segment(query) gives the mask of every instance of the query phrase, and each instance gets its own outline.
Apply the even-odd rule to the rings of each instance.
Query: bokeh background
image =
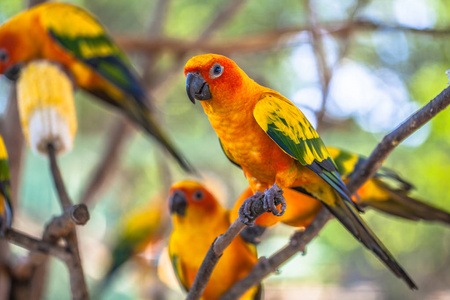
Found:
[[[450,8],[447,0],[294,0],[228,0],[173,0],[161,1],[81,0],[72,2],[88,9],[99,18],[130,57],[154,98],[154,106],[162,123],[178,147],[205,177],[210,187],[229,208],[248,183],[241,171],[228,162],[200,105],[191,105],[185,93],[182,67],[192,55],[213,51],[232,57],[255,81],[279,91],[299,106],[318,130],[325,143],[367,156],[384,135],[447,87],[449,81],[445,72],[450,66]],[[450,227],[440,224],[406,221],[374,211],[366,211],[364,218],[421,288],[413,293],[337,223],[333,220],[308,247],[306,256],[297,255],[265,281],[266,299],[450,299]],[[165,199],[170,183],[186,176],[154,142],[128,124],[112,109],[93,100],[90,96],[78,90],[76,96],[79,127],[74,150],[60,159],[62,171],[70,194],[76,202],[89,197],[91,220],[80,232],[82,258],[89,285],[93,287],[103,276],[111,256],[111,249],[126,213],[149,203],[157,205]],[[413,195],[450,211],[449,175],[450,163],[450,114],[444,111],[399,146],[385,163],[414,184],[416,189]],[[39,235],[50,217],[60,212],[46,160],[25,149],[16,206],[15,228]],[[163,286],[154,276],[159,250],[157,245],[118,271],[104,299],[156,299],[156,295],[170,299],[181,299],[183,294]],[[70,291],[67,271],[62,263],[52,258],[44,299],[68,299]],[[280,226],[270,231],[258,248],[260,255],[269,255],[286,243],[294,229]],[[0,4],[0,23],[28,6],[28,1],[2,0]],[[106,164],[104,183],[94,193],[86,192],[102,159]],[[0,112],[5,118],[10,83],[4,77],[0,81]],[[14,259],[18,260],[27,252],[17,247],[12,247]]]

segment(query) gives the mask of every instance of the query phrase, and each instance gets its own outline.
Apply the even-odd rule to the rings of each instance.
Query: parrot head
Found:
[[[209,213],[213,212],[220,207],[219,204],[212,194],[202,185],[195,181],[185,180],[174,184],[170,189],[169,198],[169,208],[172,215],[177,218],[194,218],[198,215],[200,219]]]
[[[186,83],[186,90],[190,100],[195,104],[195,100],[204,101],[220,101],[223,99],[231,100],[239,97],[233,97],[235,94],[244,83],[247,76],[236,64],[235,62],[225,56],[213,54],[204,54],[192,58],[185,64],[184,73],[187,78]]]
[[[24,29],[25,24],[20,23],[19,14],[18,16],[1,25],[0,30],[0,74],[4,74],[8,79],[13,80],[17,79],[22,65],[26,62],[34,58],[36,51],[36,45],[33,44],[34,42],[32,37]]]

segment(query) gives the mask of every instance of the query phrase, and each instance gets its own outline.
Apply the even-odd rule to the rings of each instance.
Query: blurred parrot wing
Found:
[[[50,36],[65,50],[77,59],[89,66],[101,76],[115,86],[124,92],[132,96],[142,105],[144,105],[145,94],[136,76],[132,73],[130,65],[122,51],[113,43],[103,27],[100,24],[98,20],[87,12],[73,5],[55,3],[47,6],[47,8],[41,16],[41,22]]]
[[[185,272],[181,262],[178,256],[171,251],[169,245],[169,254],[172,265],[176,276],[180,284],[187,293],[189,290],[189,288],[186,276],[185,277]]]
[[[10,194],[9,168],[6,150],[0,136],[0,196],[1,194],[0,200],[2,200],[0,204],[1,205],[0,210],[0,217],[6,222],[1,222],[1,227],[0,231],[4,231],[5,227],[10,227],[12,223],[12,219],[13,215],[12,210]]]
[[[335,165],[320,137],[301,111],[287,99],[277,93],[269,92],[265,92],[256,105],[253,114],[258,124],[281,149],[287,154],[298,161],[303,165],[313,171],[337,191],[341,197],[353,206],[355,206],[350,194],[336,169]]]

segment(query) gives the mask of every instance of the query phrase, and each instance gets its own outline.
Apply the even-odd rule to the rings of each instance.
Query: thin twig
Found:
[[[51,172],[54,180],[54,184],[57,191],[59,200],[63,210],[65,210],[72,206],[72,203],[65,188],[64,182],[63,181],[62,176],[57,163],[56,152],[54,145],[50,142],[47,147],[50,164]]]
[[[72,255],[70,260],[66,262],[69,272],[72,297],[73,300],[89,299],[89,296],[83,270],[79,253],[78,241],[75,226],[71,228],[64,228],[68,230],[63,237],[66,241]],[[58,193],[59,200],[64,211],[71,212],[72,207],[72,202],[69,197],[67,192],[57,163],[56,152],[54,145],[50,142],[47,147],[51,170],[54,181],[55,187]],[[86,217],[86,223],[89,218],[89,216],[86,205],[82,204],[76,207],[83,210],[86,212],[80,214],[81,217]],[[72,217],[78,217],[72,213],[70,217]]]
[[[348,185],[349,192],[354,193],[366,181],[375,173],[385,159],[400,142],[410,135],[444,109],[450,104],[450,87],[448,87],[421,109],[411,116],[395,130],[383,138],[382,142],[376,147],[367,161],[356,170],[352,176]],[[272,256],[268,259],[264,259],[256,264],[250,273],[243,279],[238,282],[228,291],[223,295],[222,299],[236,299],[247,290],[258,283],[264,278],[269,275],[288,259],[297,252],[288,246]],[[300,232],[291,237],[290,245],[295,244],[297,249],[302,250],[310,240],[314,237],[330,218],[331,214],[323,209],[320,213],[303,233]],[[314,229],[309,229],[312,225]],[[284,251],[287,247],[288,250]],[[287,253],[291,254],[290,257]]]
[[[60,259],[65,262],[71,259],[71,255],[66,248],[56,245],[53,243],[48,241],[40,240],[30,236],[26,233],[20,232],[11,228],[7,228],[5,232],[5,238],[12,243],[16,245],[24,248],[30,251],[35,251],[40,253],[49,254]]]

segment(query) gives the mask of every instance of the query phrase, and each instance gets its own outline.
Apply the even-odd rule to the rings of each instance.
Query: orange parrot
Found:
[[[169,253],[175,273],[181,285],[187,290],[191,287],[202,262],[213,241],[221,234],[225,233],[230,225],[229,218],[229,211],[221,207],[212,194],[199,183],[194,181],[182,181],[173,185],[170,191],[169,205],[173,223],[173,229],[169,242]],[[247,275],[257,261],[256,249],[254,245],[245,243],[241,237],[236,237],[223,254],[212,274],[201,299],[217,299],[236,282]],[[261,287],[253,287],[244,294],[240,299],[261,299]]]
[[[437,208],[407,195],[414,186],[404,180],[397,174],[393,171],[383,166],[373,178],[368,181],[357,191],[356,195],[353,199],[362,207],[371,207],[389,214],[416,221],[418,220],[437,221],[450,224],[450,213]],[[264,227],[268,227],[276,224],[280,222],[297,227],[307,227],[313,220],[322,207],[321,203],[314,198],[304,193],[289,188],[284,190],[284,196],[288,208],[286,213],[279,217],[266,213],[255,220],[255,224]],[[345,181],[355,168],[355,167],[363,162],[366,158],[335,148],[327,147],[330,154],[336,163],[338,170]],[[232,223],[238,216],[239,209],[246,199],[253,195],[252,189],[248,188],[240,195],[233,208],[230,217]]]
[[[230,59],[220,55],[206,54],[193,57],[186,63],[184,72],[187,77],[186,90],[191,101],[199,100],[220,140],[222,148],[229,159],[242,168],[253,192],[265,192],[264,203],[268,210],[278,215],[282,214],[285,202],[280,212],[275,205],[275,198],[279,197],[278,188],[300,188],[321,201],[342,224],[360,241],[377,256],[398,277],[403,279],[411,289],[417,289],[416,285],[363,220],[358,213],[356,204],[351,200],[351,196],[340,176],[334,162],[316,131],[298,108],[290,101],[277,92],[258,84],[251,79]],[[251,205],[252,197],[245,204],[247,208]]]
[[[58,62],[69,71],[77,85],[102,100],[116,107],[136,123],[140,125],[162,145],[178,162],[185,170],[192,171],[188,163],[176,150],[163,133],[151,115],[151,110],[147,101],[147,94],[125,55],[114,43],[104,28],[97,19],[86,11],[74,5],[54,2],[41,4],[19,14],[0,26],[0,74],[5,74],[10,80],[18,77],[21,66],[32,60],[43,59]]]

